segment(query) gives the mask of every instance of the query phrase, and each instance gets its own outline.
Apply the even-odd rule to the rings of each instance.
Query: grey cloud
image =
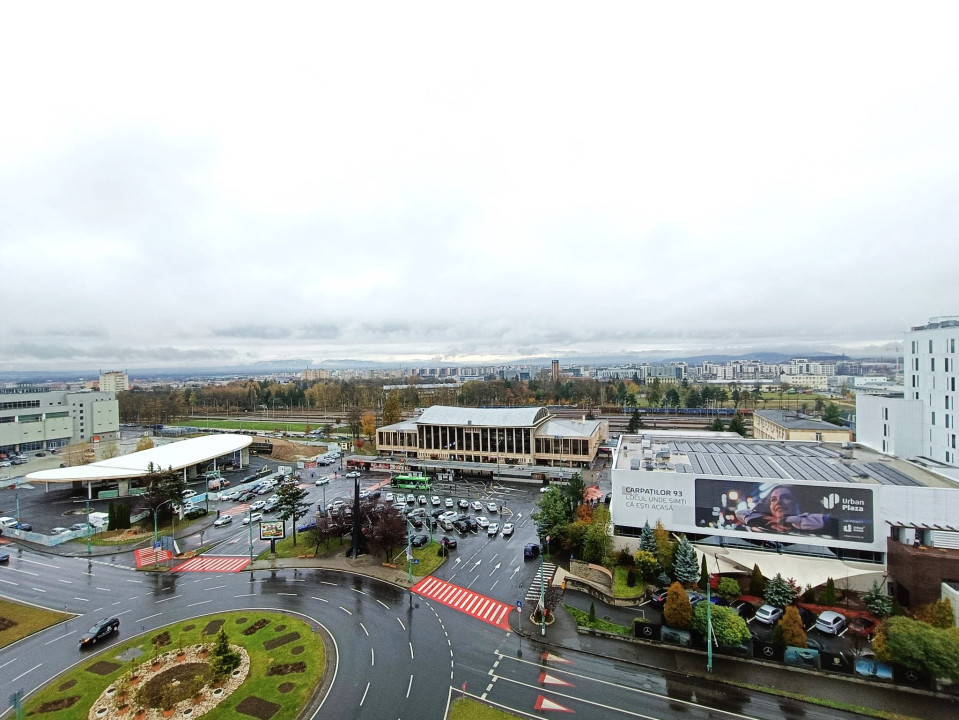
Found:
[[[273,340],[288,338],[292,336],[292,331],[288,328],[278,326],[264,325],[251,325],[216,328],[212,331],[213,336],[222,337]]]
[[[340,337],[341,333],[341,329],[337,325],[324,323],[315,323],[300,327],[296,333],[296,337],[304,339],[334,339]]]

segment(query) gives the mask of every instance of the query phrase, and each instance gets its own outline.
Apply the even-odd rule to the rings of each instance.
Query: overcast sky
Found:
[[[572,358],[602,353],[735,354],[767,351],[894,352],[905,330],[934,316],[958,314],[959,62],[955,37],[959,4],[945,3],[681,3],[498,3],[114,4],[5,3],[0,11],[0,308],[0,370],[204,366],[282,360],[317,365],[325,360],[362,359],[420,364],[505,362],[517,357]]]

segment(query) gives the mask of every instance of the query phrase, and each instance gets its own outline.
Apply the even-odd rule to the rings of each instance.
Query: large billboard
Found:
[[[638,528],[648,521],[653,526],[659,519],[667,529],[682,532],[765,539],[772,541],[867,549],[884,549],[884,535],[875,531],[875,488],[856,484],[765,481],[652,472],[624,473],[622,483],[615,477],[612,510],[614,525]]]

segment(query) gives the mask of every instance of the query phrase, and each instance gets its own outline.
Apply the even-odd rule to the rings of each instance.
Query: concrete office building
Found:
[[[22,385],[0,389],[0,452],[5,453],[53,449],[80,442],[99,442],[119,439],[119,417],[118,404],[114,393],[93,391],[52,391],[42,387]]]
[[[128,374],[122,371],[109,371],[111,372],[101,373],[99,377],[99,390],[102,392],[114,392],[126,391],[130,389]]]

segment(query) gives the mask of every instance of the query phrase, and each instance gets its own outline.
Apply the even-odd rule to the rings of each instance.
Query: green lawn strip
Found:
[[[11,624],[0,631],[0,647],[4,647],[32,634],[51,626],[74,617],[74,615],[18,603],[6,600],[0,600],[0,617],[3,621],[3,625]]]
[[[804,695],[784,690],[778,688],[745,683],[723,679],[723,683],[750,690],[800,701],[811,704],[845,711],[856,714],[888,720],[919,720],[912,716],[908,716],[895,713],[886,712],[878,709],[858,706],[853,704]]]
[[[616,566],[614,570],[614,596],[618,598],[629,598],[642,596],[644,592],[644,585],[637,575],[633,588],[627,585],[628,567]]]
[[[425,546],[418,548],[412,548],[412,557],[420,562],[412,564],[412,575],[419,577],[429,575],[442,565],[446,559],[437,554],[441,544],[437,541],[433,541]],[[400,569],[404,569],[408,568],[405,548],[402,548],[399,553],[394,556],[393,563],[397,564]]]
[[[100,653],[84,653],[85,660],[73,669],[56,678],[24,703],[25,715],[54,720],[83,720],[101,693],[117,679],[135,667],[150,660],[157,652],[153,645],[153,638],[169,632],[170,643],[159,648],[159,652],[175,652],[179,646],[206,644],[212,648],[216,635],[202,635],[203,631],[212,620],[224,620],[223,626],[231,643],[245,648],[249,654],[251,665],[249,674],[241,686],[204,717],[214,720],[224,720],[241,716],[235,707],[247,697],[255,697],[281,706],[270,720],[293,720],[298,717],[320,683],[326,670],[325,650],[320,636],[312,632],[310,624],[297,617],[278,613],[252,610],[222,613],[190,619],[155,630],[128,641],[114,645]],[[34,712],[43,704],[56,702],[74,696],[80,696],[70,707],[42,713]],[[304,671],[268,676],[269,667],[304,662]],[[264,648],[264,642],[297,632],[298,638],[268,650]],[[115,663],[118,667],[103,675],[90,670],[99,662]],[[252,635],[244,635],[243,631],[262,619],[268,620],[267,624]],[[142,652],[132,661],[125,661],[119,657],[132,648],[137,648]],[[288,692],[280,692],[278,688],[282,683],[291,683],[294,687]],[[175,663],[167,659],[164,667],[173,667]],[[295,648],[304,648],[296,654]]]
[[[108,536],[104,533],[93,533],[90,538],[91,545],[104,546],[117,546],[141,543],[153,540],[153,531],[152,520],[148,523],[141,525],[134,524],[134,527],[141,527],[143,531],[134,537],[122,537],[122,533],[116,536]],[[176,531],[181,538],[193,532],[189,529],[196,523],[204,521],[205,517],[185,518],[183,522],[178,521],[175,526]],[[157,530],[158,536],[172,534],[174,528],[170,522],[158,526]],[[86,543],[88,539],[84,536],[70,542]]]
[[[632,636],[632,632],[631,628],[613,623],[599,618],[593,621],[590,621],[588,612],[584,612],[572,606],[564,604],[564,606],[579,626],[585,627],[628,636]]]
[[[513,718],[521,717],[490,706],[467,697],[459,697],[452,702],[446,720],[509,720]]]

